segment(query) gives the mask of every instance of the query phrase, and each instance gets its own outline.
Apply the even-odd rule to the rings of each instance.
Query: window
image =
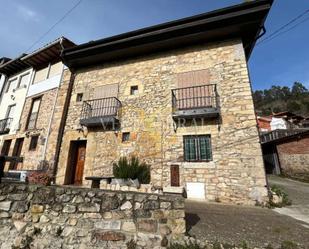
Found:
[[[194,135],[190,136],[184,136],[184,157],[185,161],[211,161],[212,159],[211,139],[210,135]]]
[[[83,98],[83,93],[78,93],[76,97],[76,102],[81,102]]]
[[[30,151],[36,150],[37,144],[38,144],[38,140],[39,136],[37,134],[36,136],[32,136],[30,141],[29,150]]]
[[[33,99],[30,113],[29,113],[27,125],[26,129],[35,129],[36,127],[36,123],[39,111],[40,104],[41,100],[41,97],[39,97],[34,99]]]
[[[6,115],[6,119],[9,118],[13,118],[14,116],[15,109],[16,105],[15,104],[13,105],[8,106],[8,107]]]
[[[19,79],[18,83],[17,88],[23,87],[28,85],[28,82],[30,75],[29,73],[26,74],[21,76]]]
[[[9,152],[12,140],[5,140],[2,147],[1,151],[1,155],[6,156],[10,153]]]
[[[9,80],[7,84],[6,92],[10,92],[8,91],[15,89],[17,85],[17,78],[14,79],[10,80]]]
[[[124,142],[129,141],[130,137],[130,132],[125,132],[123,133],[122,134],[122,142]]]
[[[133,95],[137,95],[138,93],[138,86],[136,85],[132,86],[131,86],[130,90],[130,94]]]

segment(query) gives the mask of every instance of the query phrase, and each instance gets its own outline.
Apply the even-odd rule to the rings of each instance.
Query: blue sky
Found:
[[[41,41],[34,46],[31,51],[53,40],[62,35],[67,37],[77,43],[82,43],[152,25],[201,13],[242,2],[241,0],[123,0],[83,0],[79,6],[75,9]],[[282,35],[271,41],[262,43],[256,46],[249,62],[249,66],[252,84],[254,89],[262,89],[275,84],[291,86],[294,81],[301,81],[309,88],[309,20],[294,29]],[[0,20],[0,57],[5,56],[13,58],[24,52],[75,4],[78,0],[55,0],[51,1],[33,0],[0,0],[1,11]],[[278,28],[309,8],[309,0],[276,0],[266,22],[267,36]],[[304,19],[309,17],[308,12]]]

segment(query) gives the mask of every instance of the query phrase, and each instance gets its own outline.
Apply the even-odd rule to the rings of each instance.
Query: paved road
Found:
[[[266,208],[230,205],[190,201],[186,201],[186,212],[187,230],[190,235],[202,240],[217,241],[238,245],[245,241],[252,247],[257,246],[266,246],[270,243],[274,248],[280,246],[283,241],[291,241],[301,246],[299,247],[309,249],[309,227],[304,222],[285,215],[280,214],[273,210]],[[299,183],[291,183],[294,187],[288,187],[290,196],[294,196],[292,201],[297,205],[305,205],[302,203],[307,203],[308,196],[303,196],[307,190],[306,186],[300,183],[301,187],[297,185]],[[279,186],[282,179],[273,178],[270,183],[277,182]],[[284,183],[285,185],[290,185],[290,183]],[[297,194],[292,191],[289,189],[293,189]]]
[[[268,181],[271,186],[276,185],[283,189],[288,195],[288,199],[292,200],[292,205],[283,208],[279,208],[273,209],[277,212],[281,214],[287,215],[301,221],[305,222],[304,226],[309,228],[309,184],[289,179],[271,175],[268,175]]]

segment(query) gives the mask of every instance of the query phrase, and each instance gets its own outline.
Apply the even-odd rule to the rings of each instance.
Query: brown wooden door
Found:
[[[86,144],[82,143],[83,144],[78,144],[76,152],[76,161],[74,179],[74,185],[81,185],[82,183],[83,177],[84,167],[86,152]]]
[[[179,165],[171,165],[171,186],[180,186],[180,182],[179,169]]]
[[[23,145],[24,139],[25,138],[18,138],[15,143],[12,155],[14,157],[20,157]],[[12,161],[9,168],[11,170],[16,170],[18,165],[18,163],[14,161]]]

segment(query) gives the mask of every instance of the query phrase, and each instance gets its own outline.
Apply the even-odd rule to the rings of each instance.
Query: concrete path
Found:
[[[288,199],[292,200],[292,205],[282,208],[277,208],[273,210],[279,213],[289,216],[306,223],[308,223],[303,225],[308,228],[309,226],[309,184],[293,180],[272,175],[267,176],[270,186],[276,185],[283,189],[288,195]]]
[[[302,226],[306,224],[285,215],[282,215],[268,208],[242,206],[218,204],[214,203],[213,204],[202,202],[186,201],[186,217],[188,234],[201,240],[216,241],[238,245],[245,241],[250,247],[264,247],[270,244],[275,248],[279,247],[283,241],[291,241],[301,246],[298,248],[309,248],[309,228]]]

